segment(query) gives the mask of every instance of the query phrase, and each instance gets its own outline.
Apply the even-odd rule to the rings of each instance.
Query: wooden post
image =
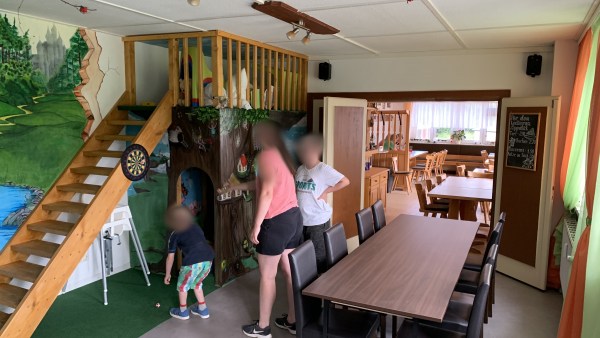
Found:
[[[268,64],[268,70],[265,75],[267,76],[267,93],[266,97],[267,97],[266,109],[271,109],[272,107],[271,101],[272,99],[272,90],[271,92],[272,81],[271,76],[272,78],[272,52],[271,50],[267,50],[268,56],[267,60]]]
[[[223,76],[224,78],[223,69],[223,52],[222,54],[223,38],[218,35],[211,38],[212,50],[211,60],[212,62],[212,94],[213,98],[223,96]]]
[[[279,105],[279,101],[278,99],[280,90],[279,89],[279,81],[278,76],[279,56],[279,52],[275,51],[274,54],[274,63],[273,70],[274,86],[273,84],[274,90],[273,96],[274,98],[274,109],[278,111]]]
[[[237,69],[237,77],[236,75],[237,82],[236,87],[237,85],[236,93],[237,91],[237,107],[241,109],[242,103],[242,92],[241,85],[242,61],[241,42],[237,41],[236,61]]]
[[[128,104],[134,105],[137,103],[136,94],[136,83],[135,60],[135,42],[131,41],[126,41],[128,42],[124,42],[124,48],[125,72],[126,92],[128,96]]]
[[[188,60],[189,52],[188,38],[183,38],[183,50],[182,57],[184,77],[184,105],[188,108],[191,104],[190,85],[189,68],[189,64]]]
[[[232,46],[232,39],[230,38],[228,39],[227,40],[227,67],[228,73],[227,78],[228,90],[227,88],[228,100],[228,107],[231,108],[233,107],[233,83],[232,76],[233,71]]]
[[[198,100],[199,106],[204,106],[204,99],[203,74],[204,62],[203,51],[202,36],[197,36],[197,48],[198,70]]]

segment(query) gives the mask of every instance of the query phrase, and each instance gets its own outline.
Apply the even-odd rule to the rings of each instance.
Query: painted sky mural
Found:
[[[4,246],[18,227],[41,200],[45,191],[49,188],[83,144],[82,133],[87,123],[84,110],[74,95],[74,90],[81,82],[80,70],[82,61],[88,52],[88,46],[77,28],[25,17],[20,18],[0,11],[0,249]]]

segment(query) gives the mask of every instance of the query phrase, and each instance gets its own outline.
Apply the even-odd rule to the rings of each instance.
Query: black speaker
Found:
[[[322,80],[326,81],[331,79],[331,75],[332,67],[330,63],[326,62],[321,62],[323,63],[319,63],[319,69],[318,78]]]
[[[529,55],[527,59],[527,63],[526,74],[532,77],[538,76],[541,74],[542,60],[542,56],[537,54],[532,54],[534,55]]]

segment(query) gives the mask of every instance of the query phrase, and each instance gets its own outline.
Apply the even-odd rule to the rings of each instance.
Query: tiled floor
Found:
[[[498,273],[496,283],[496,303],[493,309],[493,316],[484,327],[485,338],[549,338],[556,337],[562,303],[562,297],[558,292],[552,291],[543,292]],[[160,325],[142,337],[146,338],[179,337],[212,337],[219,338],[244,337],[239,327],[257,318],[258,308],[258,272],[254,271],[207,295],[207,303],[211,311],[211,318],[204,320],[194,317],[187,321],[171,319]],[[391,220],[399,214],[419,214],[416,193],[409,195],[403,192],[394,192],[388,196],[386,215]],[[286,312],[285,290],[280,279],[278,285],[278,294],[274,309],[274,315]],[[293,337],[287,333],[273,326],[273,338]],[[391,331],[388,326],[388,338]]]

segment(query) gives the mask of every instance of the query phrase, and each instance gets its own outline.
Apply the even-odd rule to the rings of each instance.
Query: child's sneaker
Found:
[[[203,309],[205,310],[200,310],[198,304],[195,305],[190,308],[190,310],[191,314],[199,316],[204,319],[209,318],[210,316],[208,308]]]
[[[296,324],[294,323],[289,323],[287,319],[287,314],[283,314],[282,317],[278,318],[275,319],[275,325],[282,329],[287,330],[292,334],[296,334]]]
[[[260,328],[258,324],[258,320],[255,323],[243,326],[242,328],[242,332],[247,336],[251,337],[266,338],[271,338],[272,336],[270,327],[268,326],[264,328]]]
[[[189,310],[187,309],[183,311],[180,310],[180,308],[171,308],[170,312],[169,312],[172,317],[177,318],[182,320],[186,320],[189,319]]]

